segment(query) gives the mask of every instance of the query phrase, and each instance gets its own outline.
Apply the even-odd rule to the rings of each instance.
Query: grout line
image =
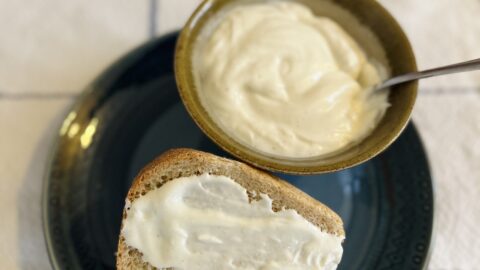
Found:
[[[149,0],[149,7],[148,26],[149,38],[151,39],[155,37],[157,33],[157,21],[158,13],[157,15],[158,0]]]
[[[4,99],[7,100],[27,100],[38,99],[42,100],[49,99],[68,99],[77,97],[80,94],[72,93],[4,93],[0,92],[0,100]]]

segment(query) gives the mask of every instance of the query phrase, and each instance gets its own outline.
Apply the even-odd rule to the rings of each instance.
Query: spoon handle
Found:
[[[385,81],[375,88],[379,89],[386,88],[398,84],[414,80],[436,76],[454,73],[464,72],[468,71],[479,70],[480,68],[480,58],[472,60],[455,64],[445,66],[416,72],[408,73],[394,77]]]

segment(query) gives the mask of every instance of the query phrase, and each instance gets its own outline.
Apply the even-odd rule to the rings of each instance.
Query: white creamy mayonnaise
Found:
[[[340,262],[343,250],[341,244],[344,237],[326,233],[306,220],[293,209],[272,212],[272,201],[266,194],[260,194],[261,200],[249,202],[246,189],[229,177],[204,174],[197,176],[184,177],[173,180],[137,199],[127,207],[127,217],[124,221],[122,232],[127,245],[138,249],[142,254],[145,261],[158,268],[172,267],[186,270],[237,269],[252,270],[259,269],[272,270],[289,269],[307,270],[311,269],[324,270],[334,270]]]
[[[388,106],[388,90],[372,94],[371,87],[388,76],[386,68],[366,55],[356,42],[335,22],[325,17],[316,17],[306,6],[292,2],[270,1],[263,3],[239,5],[226,10],[210,21],[195,42],[193,62],[193,73],[202,105],[217,124],[233,138],[255,149],[274,155],[293,157],[310,157],[333,152],[362,139],[370,133],[384,114]]]

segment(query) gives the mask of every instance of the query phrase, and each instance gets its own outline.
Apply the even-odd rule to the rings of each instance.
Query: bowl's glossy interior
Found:
[[[339,170],[359,164],[375,156],[387,148],[400,134],[408,122],[415,102],[417,91],[417,83],[413,82],[394,87],[390,92],[389,99],[390,107],[381,121],[369,136],[360,142],[335,153],[312,158],[294,159],[265,155],[238,142],[225,133],[211,118],[202,106],[194,80],[192,69],[192,55],[196,38],[207,21],[224,7],[228,5],[256,1],[222,0],[205,0],[192,15],[181,33],[177,44],[175,56],[175,75],[182,100],[193,119],[205,133],[209,137],[224,149],[244,161],[265,169],[289,173],[302,174],[320,173]],[[372,0],[295,0],[310,7],[316,14],[330,17],[336,21],[362,45],[365,35],[357,30],[359,23],[368,29],[375,35],[384,51],[384,55],[393,75],[416,71],[415,59],[409,41],[396,21],[380,4]],[[332,4],[336,7],[338,12],[325,13],[323,6]],[[355,18],[356,22],[349,21],[349,17]]]

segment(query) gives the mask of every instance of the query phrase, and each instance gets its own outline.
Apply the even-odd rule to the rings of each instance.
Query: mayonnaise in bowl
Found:
[[[339,25],[330,18],[315,16],[309,8],[298,3],[283,1],[269,1],[235,6],[219,13],[200,33],[195,43],[192,66],[196,86],[201,103],[209,115],[229,136],[253,149],[272,155],[296,158],[319,156],[340,150],[367,137],[379,122],[388,107],[388,90],[372,94],[372,86],[388,77],[388,69],[373,58],[368,56],[360,45]]]

